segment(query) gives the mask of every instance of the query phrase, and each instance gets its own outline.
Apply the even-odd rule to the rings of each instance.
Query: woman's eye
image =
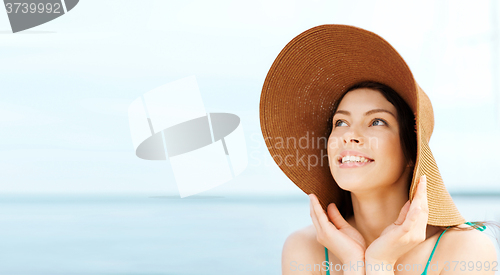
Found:
[[[345,123],[343,120],[337,120],[335,123],[335,127],[341,126],[342,123],[346,124]]]
[[[373,126],[384,125],[386,125],[385,121],[384,121],[380,119],[375,119],[372,123]],[[378,123],[377,125],[377,122],[382,122],[382,124]]]
[[[383,120],[381,119],[376,119],[374,120],[373,120],[371,125],[374,126],[383,126],[388,124]],[[347,126],[346,122],[340,119],[335,122],[335,127],[343,126]],[[343,125],[344,124],[346,125]]]

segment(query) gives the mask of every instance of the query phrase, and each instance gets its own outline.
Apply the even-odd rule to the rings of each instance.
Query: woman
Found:
[[[294,38],[282,51],[273,64],[265,81],[260,106],[262,131],[271,154],[280,167],[295,184],[310,196],[312,225],[295,232],[288,237],[283,247],[282,274],[493,274],[497,268],[495,246],[483,232],[483,223],[466,223],[456,208],[443,183],[428,144],[434,125],[432,107],[428,98],[416,83],[406,63],[386,41],[370,32],[349,26],[323,25],[311,29]],[[305,147],[295,144],[284,147],[277,142],[279,137],[300,138],[316,133],[320,137]],[[304,163],[289,161],[291,155],[307,159]],[[322,161],[326,155],[328,165],[321,165]]]

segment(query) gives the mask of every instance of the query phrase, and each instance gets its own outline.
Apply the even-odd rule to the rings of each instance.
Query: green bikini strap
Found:
[[[450,227],[449,225],[440,235],[437,241],[436,242],[434,247],[428,260],[425,268],[423,273],[421,274],[427,274],[427,270],[429,265],[431,262],[431,260],[435,251],[437,247],[437,245],[442,236]]]
[[[326,275],[330,275],[329,260],[328,254],[328,250],[325,246],[325,258],[327,263],[326,264],[326,269],[327,267],[326,274]]]
[[[480,231],[484,231],[486,228],[486,226],[484,225],[480,226],[475,228]],[[466,222],[464,223],[473,227],[478,223],[475,222]]]
[[[448,226],[441,234],[438,239],[432,251],[423,273],[421,274],[427,274],[427,269],[430,263],[436,248],[439,241],[441,237],[451,226]],[[483,225],[483,226],[475,227],[480,231],[484,231],[486,228],[487,227]],[[466,222],[464,223],[471,226],[475,226],[476,224],[476,222]]]

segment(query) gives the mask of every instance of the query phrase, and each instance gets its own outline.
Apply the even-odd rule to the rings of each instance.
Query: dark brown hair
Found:
[[[334,104],[332,114],[328,123],[329,127],[333,127],[332,122],[333,116],[336,112],[343,98],[349,92],[361,88],[368,88],[379,92],[396,108],[400,137],[400,143],[406,159],[413,167],[416,162],[417,148],[417,139],[415,129],[415,117],[410,107],[395,90],[388,86],[377,82],[369,81],[364,81],[355,84],[347,89]],[[338,204],[339,211],[346,220],[355,214],[353,212],[351,196],[351,192],[341,189],[341,200],[339,206]],[[483,228],[486,224],[495,226],[500,228],[500,226],[493,222],[477,221],[472,223],[472,227],[460,228],[456,226],[450,226],[449,229],[464,230],[470,230],[474,228]],[[408,195],[409,194],[413,173],[413,169],[407,180]],[[437,226],[443,229],[449,228],[445,226]]]

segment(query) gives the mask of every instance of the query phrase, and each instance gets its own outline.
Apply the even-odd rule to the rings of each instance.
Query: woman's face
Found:
[[[378,91],[367,88],[361,88],[349,92],[344,96],[333,118],[332,132],[328,140],[328,154],[331,173],[338,184],[342,189],[354,192],[359,191],[367,191],[374,188],[390,185],[405,179],[403,173],[407,165],[401,145],[400,140],[396,108]]]

